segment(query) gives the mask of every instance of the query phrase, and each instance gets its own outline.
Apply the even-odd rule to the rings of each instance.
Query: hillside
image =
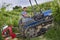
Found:
[[[53,13],[54,22],[54,26],[50,29],[48,31],[44,36],[43,35],[41,39],[41,37],[31,38],[31,40],[60,40],[60,6],[58,2],[57,4],[57,0],[53,1],[55,2],[50,2],[39,5],[39,6],[38,8],[36,5],[34,7],[38,13],[39,9],[39,7],[42,9],[45,10],[52,9]],[[22,10],[21,6],[20,8],[12,10],[13,11],[5,11],[5,8],[1,8],[0,11],[0,27],[5,24],[12,25],[15,27],[18,27],[18,23],[20,18],[20,15],[22,11]],[[27,13],[28,12],[31,16],[32,11],[33,11],[31,7],[28,7]]]

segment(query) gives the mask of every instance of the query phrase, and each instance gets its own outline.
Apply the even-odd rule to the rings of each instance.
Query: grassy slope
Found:
[[[18,24],[19,13],[21,12],[19,10],[15,10],[10,12],[7,12],[5,11],[3,12],[3,10],[0,12],[0,26],[2,26],[5,22],[6,24],[11,24],[15,26],[17,26]],[[54,28],[52,28],[50,30],[48,30],[48,32],[44,36],[40,36],[35,38],[31,38],[31,40],[60,40],[60,27],[55,25],[55,27]],[[11,20],[12,20],[12,24],[11,21],[9,23],[10,17],[11,17]],[[43,6],[44,8],[45,6],[42,5],[41,7]],[[31,9],[27,9],[31,11]],[[28,11],[28,12],[30,12]],[[7,14],[5,15],[5,14]],[[47,3],[48,4],[48,3]],[[7,15],[7,16],[6,15]]]

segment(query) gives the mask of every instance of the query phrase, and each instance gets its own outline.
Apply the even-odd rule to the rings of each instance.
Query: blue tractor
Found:
[[[33,6],[32,5],[31,0],[29,0],[30,3],[32,7],[33,13],[34,11],[34,16],[31,17],[27,19],[25,23],[22,25],[21,26],[22,22],[22,18],[19,22],[19,27],[21,35],[25,37],[36,37],[37,36],[45,33],[47,29],[43,28],[44,26],[52,23],[53,19],[52,14],[52,10],[49,9],[49,10],[44,11],[40,10],[40,12],[37,12],[35,11]],[[36,0],[35,1],[38,7],[38,4]]]

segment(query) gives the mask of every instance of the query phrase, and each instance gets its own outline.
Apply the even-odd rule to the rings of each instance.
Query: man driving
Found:
[[[22,22],[24,22],[28,21],[30,16],[28,15],[26,11],[27,11],[27,7],[24,7],[22,13],[21,14],[22,18],[21,16],[22,20]]]

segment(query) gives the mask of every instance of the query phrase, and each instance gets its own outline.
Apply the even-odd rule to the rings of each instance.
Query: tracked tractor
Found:
[[[30,4],[31,4],[32,10],[34,15],[32,17],[28,18],[28,22],[27,20],[22,26],[22,18],[19,22],[19,27],[21,35],[25,37],[36,37],[36,36],[44,34],[48,29],[48,27],[46,28],[43,27],[50,24],[52,24],[53,19],[52,14],[52,10],[51,9],[44,11],[40,10],[42,9],[40,8],[39,12],[36,12],[33,6],[31,1],[33,0],[29,0]],[[37,1],[38,0],[34,0],[37,6],[39,7]]]

